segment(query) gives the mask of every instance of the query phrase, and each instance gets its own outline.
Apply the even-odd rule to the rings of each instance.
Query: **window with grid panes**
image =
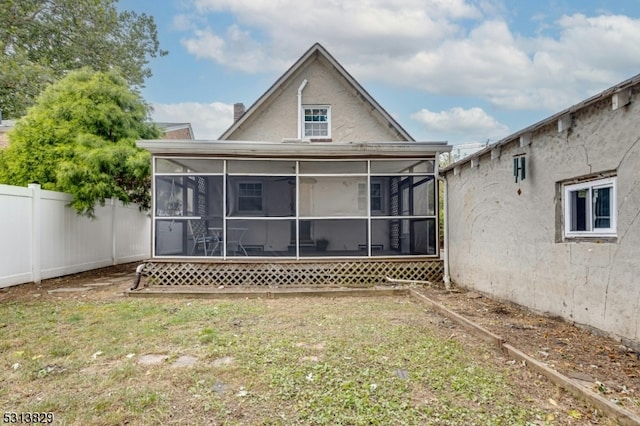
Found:
[[[330,108],[326,106],[314,107],[306,106],[308,107],[304,107],[304,113],[303,134],[305,138],[320,137],[330,137]]]
[[[382,211],[382,184],[379,182],[371,182],[370,187],[370,210],[373,212],[378,212]],[[365,190],[366,186],[365,184],[358,184],[358,210],[366,210],[367,195]]]
[[[262,183],[253,182],[255,183],[239,183],[238,188],[238,208],[240,211],[253,212],[258,212],[263,210],[263,188]]]

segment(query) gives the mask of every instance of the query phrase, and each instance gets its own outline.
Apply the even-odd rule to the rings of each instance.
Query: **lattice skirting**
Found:
[[[142,284],[146,286],[201,286],[224,287],[243,286],[321,287],[369,287],[388,284],[387,277],[396,280],[442,282],[444,266],[441,260],[341,260],[339,261],[311,261],[305,262],[297,261],[260,263],[256,262],[239,263],[235,262],[203,263],[187,262],[147,261],[144,265]]]

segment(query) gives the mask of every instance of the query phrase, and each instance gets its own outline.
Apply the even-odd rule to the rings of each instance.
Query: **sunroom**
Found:
[[[226,141],[139,141],[138,146],[152,152],[153,180],[152,259],[162,261],[209,263],[274,263],[279,261],[307,263],[336,261],[435,259],[439,257],[437,169],[437,155],[450,149],[445,143],[419,142],[326,143],[292,142],[287,143]]]

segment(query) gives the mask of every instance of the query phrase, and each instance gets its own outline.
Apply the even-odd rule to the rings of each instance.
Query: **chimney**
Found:
[[[235,103],[234,106],[234,123],[238,121],[241,118],[245,111],[245,107],[243,103]]]

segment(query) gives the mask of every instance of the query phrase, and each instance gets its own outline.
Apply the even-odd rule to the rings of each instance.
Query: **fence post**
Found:
[[[118,265],[117,250],[117,221],[116,215],[118,210],[117,201],[118,199],[114,197],[110,197],[111,211],[111,226],[112,242],[111,253],[112,261],[112,265]]]
[[[27,185],[30,190],[31,188],[32,207],[31,216],[31,237],[32,281],[38,285],[41,281],[41,228],[42,224],[41,211],[41,185],[36,183]]]

